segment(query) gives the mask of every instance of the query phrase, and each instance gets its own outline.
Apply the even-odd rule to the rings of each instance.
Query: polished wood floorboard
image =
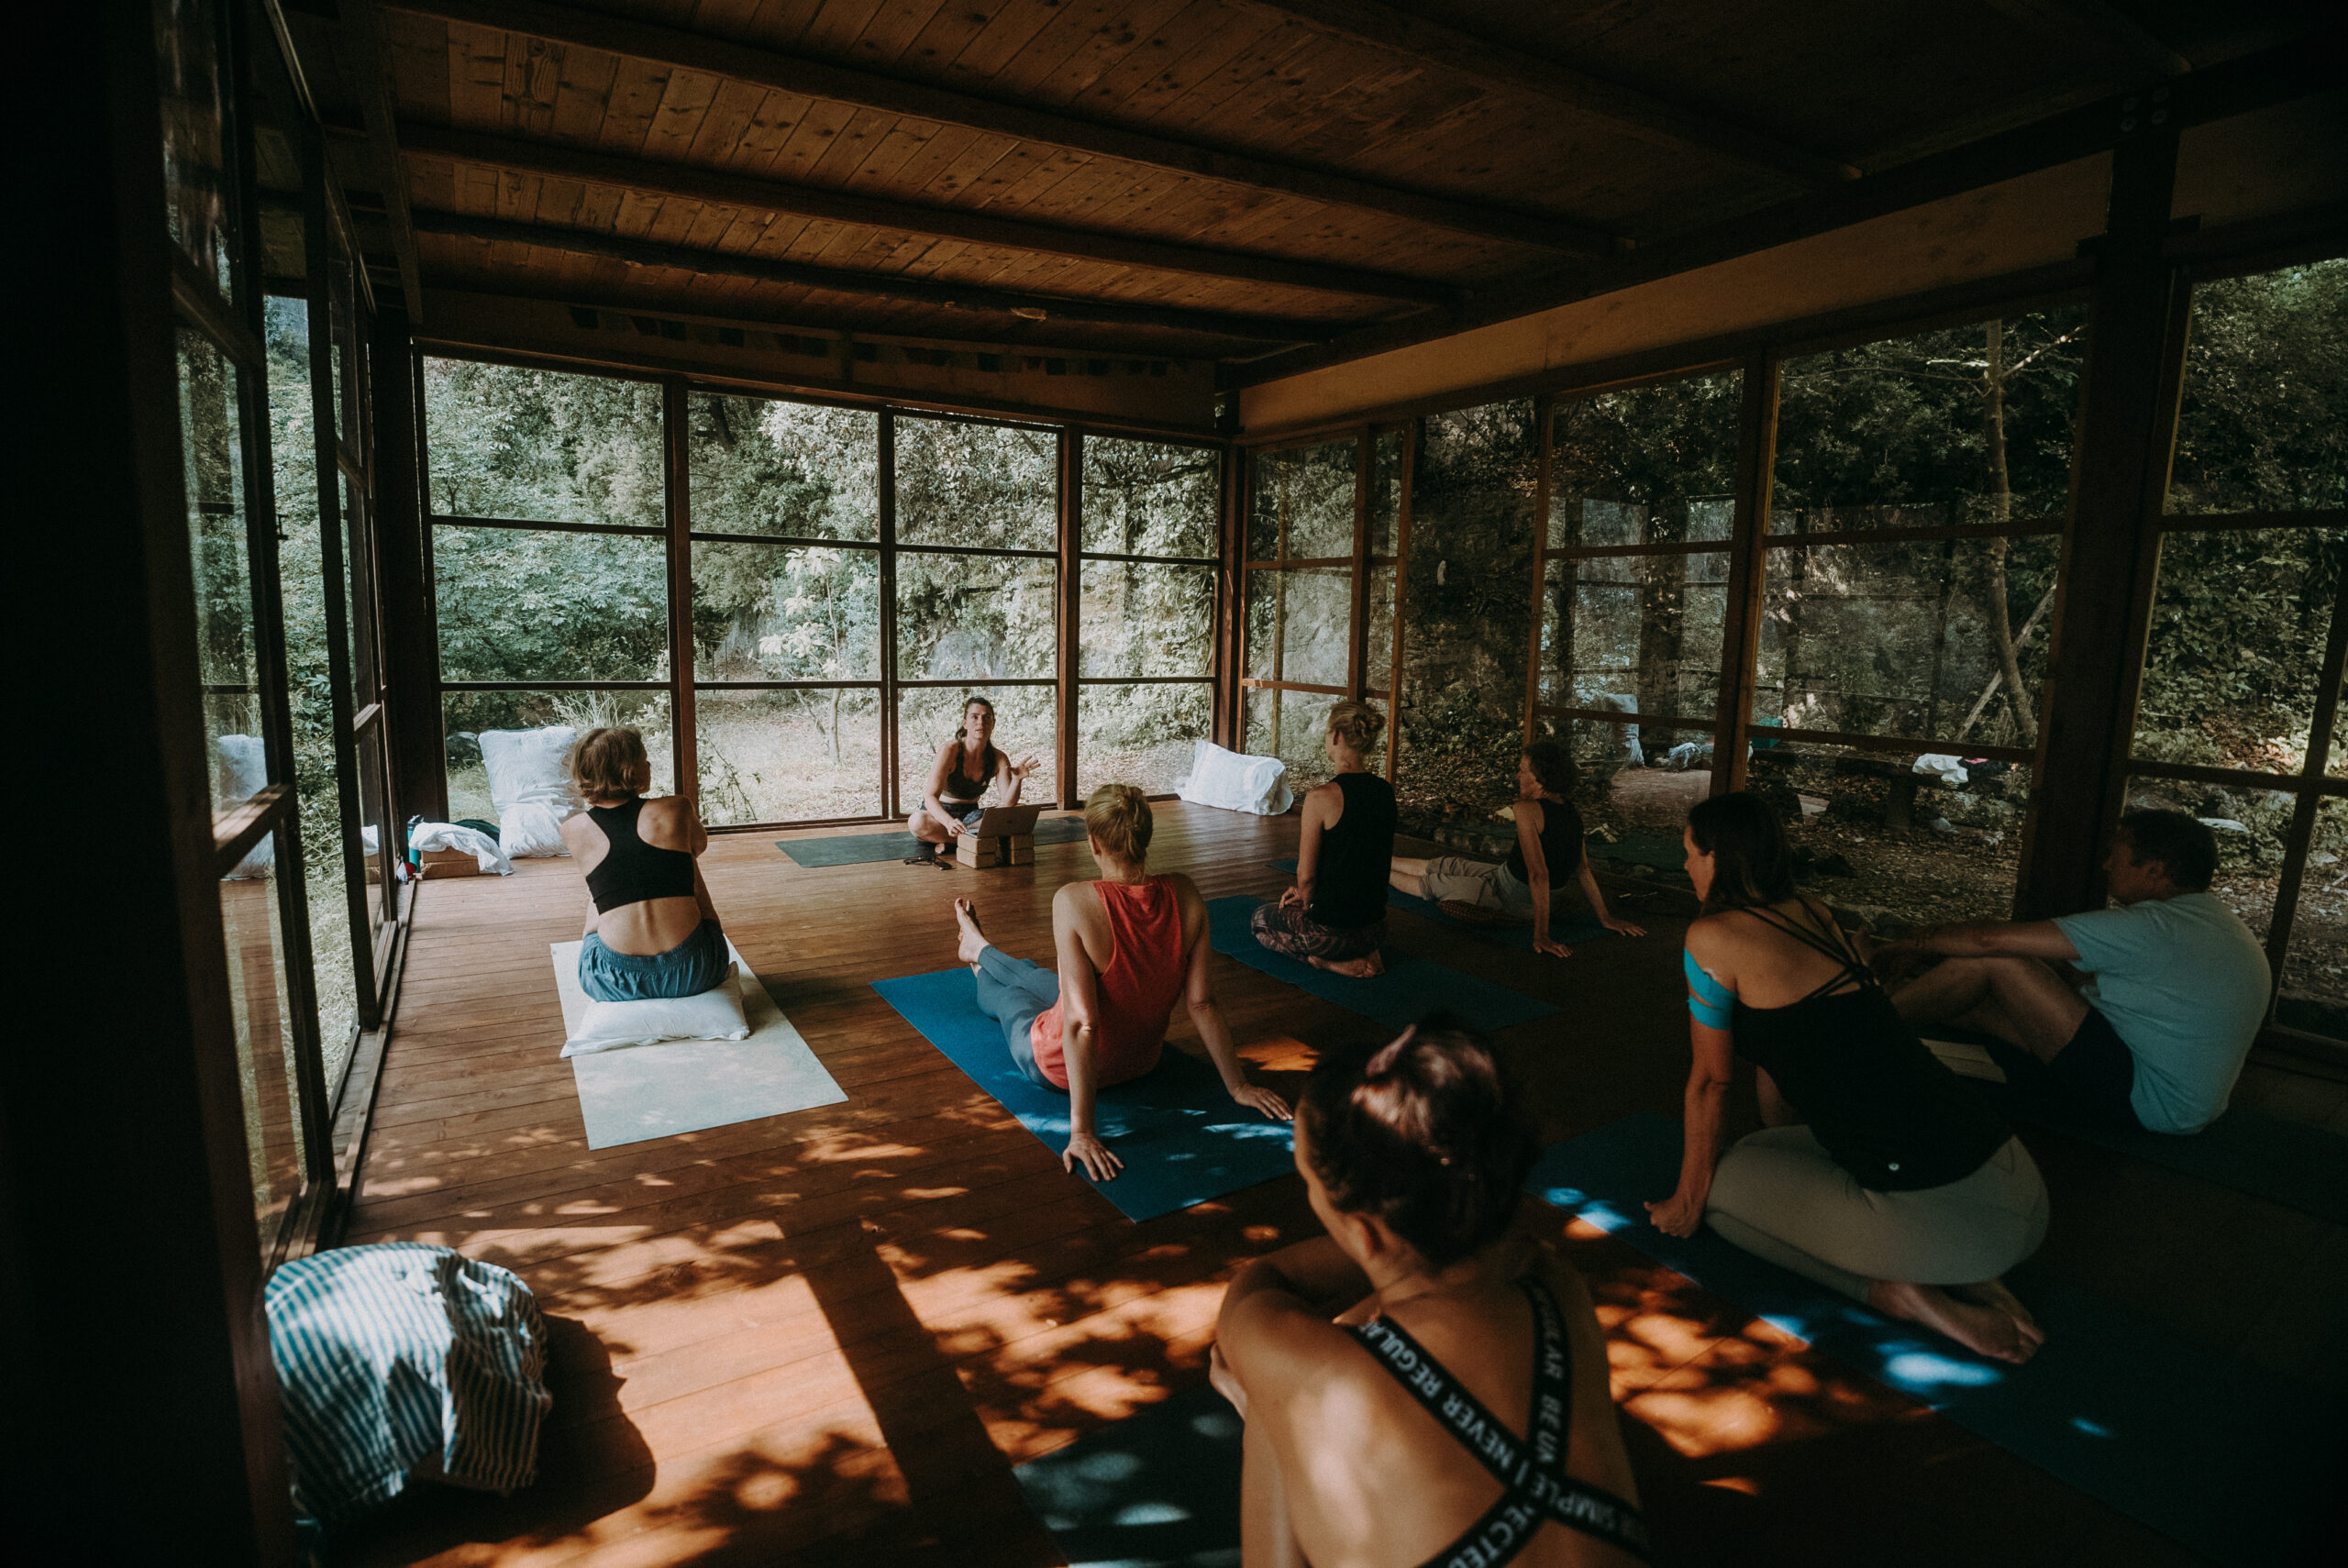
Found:
[[[1127,1221],[906,1025],[869,983],[954,963],[949,898],[968,892],[1006,951],[1047,960],[1053,889],[1091,870],[1083,845],[1039,846],[1035,867],[962,872],[882,864],[803,869],[758,834],[718,838],[704,865],[729,933],[850,1097],[844,1104],[604,1151],[585,1146],[547,945],[577,936],[585,894],[569,860],[522,862],[517,875],[426,884],[348,1242],[437,1242],[519,1271],[549,1319],[555,1400],[537,1485],[504,1500],[424,1485],[336,1544],[338,1562],[605,1568],[865,1560],[1015,1566],[1064,1561],[1022,1501],[1010,1467],[1201,1380],[1221,1286],[1245,1259],[1316,1230],[1293,1176],[1139,1225]],[[1609,1328],[1615,1390],[1667,1562],[2173,1564],[2195,1560],[2174,1544],[1882,1386],[1850,1374],[1612,1240],[1567,1232]],[[2054,1231],[2023,1276],[2077,1280],[2201,1345],[2347,1390],[2348,1231],[2094,1150],[2032,1135],[2054,1195]],[[1650,940],[1589,943],[1569,960],[1540,960],[1397,914],[1394,943],[1558,1003],[1562,1012],[1501,1036],[1552,1138],[1645,1110],[1676,1114],[1688,1056],[1675,921],[1653,917]],[[1374,1036],[1368,1021],[1219,958],[1215,983],[1235,1033],[1266,1079],[1290,1091],[1312,1050]],[[1295,822],[1163,804],[1152,864],[1192,874],[1209,897],[1281,886],[1265,861],[1294,852]],[[2348,1128],[2348,1082],[2255,1070],[2243,1098],[2282,1114]],[[1178,1009],[1176,1043],[1199,1049]]]

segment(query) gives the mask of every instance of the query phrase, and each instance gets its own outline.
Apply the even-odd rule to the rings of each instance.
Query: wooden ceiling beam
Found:
[[[1375,0],[1244,0],[1252,8],[1301,21],[1317,31],[1364,45],[1402,53],[1483,83],[1532,93],[1588,116],[1606,121],[1644,138],[1693,148],[1746,167],[1774,172],[1810,189],[1825,189],[1860,177],[1860,170],[1840,160],[1784,142],[1778,138],[1585,73],[1512,46],[1495,44],[1456,28]]]
[[[622,261],[635,266],[675,270],[708,276],[736,277],[836,293],[969,311],[1002,313],[1031,320],[1058,320],[1161,327],[1251,342],[1301,344],[1325,341],[1354,323],[1295,320],[1173,307],[1124,304],[1046,294],[1011,292],[941,281],[771,259],[740,253],[656,243],[573,228],[417,209],[413,218],[418,233],[525,246]]]
[[[545,39],[701,72],[789,94],[945,125],[1330,204],[1353,207],[1487,238],[1577,255],[1603,256],[1623,248],[1629,242],[1594,226],[1539,214],[1389,186],[1348,175],[1199,145],[976,96],[689,31],[530,0],[384,0],[404,12]]]
[[[1446,283],[1356,268],[1198,247],[999,216],[986,212],[901,202],[653,159],[617,156],[565,146],[404,121],[399,125],[399,143],[407,159],[436,158],[499,170],[736,207],[1141,269],[1418,304],[1451,304],[1463,292]]]
[[[1986,0],[1993,9],[2036,32],[2121,67],[2117,74],[2125,79],[2146,81],[2182,75],[2193,69],[2191,62],[2104,0]]]

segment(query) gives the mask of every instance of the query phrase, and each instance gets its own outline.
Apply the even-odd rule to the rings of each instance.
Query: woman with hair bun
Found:
[[[1250,924],[1259,944],[1339,975],[1366,978],[1384,972],[1379,950],[1386,934],[1385,919],[1397,811],[1392,787],[1368,770],[1366,759],[1385,727],[1385,717],[1367,702],[1347,699],[1331,708],[1324,742],[1335,773],[1330,781],[1308,792],[1302,804],[1295,884],[1256,910]]]
[[[1439,1016],[1386,1045],[1331,1053],[1312,1071],[1298,1110],[1294,1157],[1324,1235],[1252,1262],[1230,1286],[1219,1319],[1211,1377],[1245,1419],[1241,1560],[1247,1564],[1390,1565],[1618,1564],[1646,1561],[1650,1545],[1611,1396],[1603,1338],[1579,1275],[1515,1225],[1539,1142],[1521,1097],[1485,1044]]]
[[[991,945],[969,899],[953,902],[961,938],[958,955],[976,972],[979,1006],[1002,1025],[1012,1059],[1031,1080],[1069,1095],[1071,1134],[1062,1158],[1067,1170],[1080,1165],[1096,1182],[1113,1179],[1124,1163],[1095,1132],[1095,1100],[1099,1089],[1146,1075],[1160,1060],[1171,1006],[1180,997],[1233,1100],[1277,1121],[1291,1115],[1279,1095],[1249,1085],[1212,990],[1206,904],[1190,878],[1178,873],[1150,874],[1146,865],[1153,816],[1143,791],[1129,784],[1106,784],[1091,792],[1083,813],[1091,850],[1102,877],[1062,885],[1054,897],[1053,920],[1058,974]]]
[[[2000,1277],[2037,1249],[2048,1224],[2047,1192],[2032,1158],[2008,1124],[1927,1048],[1868,969],[1867,956],[1825,909],[1797,893],[1789,843],[1775,811],[1741,791],[1704,801],[1690,810],[1684,839],[1687,871],[1704,912],[1687,929],[1685,960],[1693,1063],[1686,1090],[1683,1165],[1675,1194],[1647,1206],[1658,1229],[1685,1237],[1705,1222],[1733,1243],[1892,1316],[1922,1323],[1983,1354],[2020,1364],[2035,1353],[2044,1335]],[[1764,1127],[1721,1154],[1722,1125],[1733,1054],[1753,1061]]]

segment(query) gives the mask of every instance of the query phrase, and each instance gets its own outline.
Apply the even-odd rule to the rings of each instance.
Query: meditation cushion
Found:
[[[526,731],[485,731],[479,737],[493,807],[499,819],[499,845],[509,857],[567,856],[559,824],[579,809],[571,794],[564,762],[578,735],[571,726],[553,726]]]
[[[724,982],[713,989],[690,998],[638,999],[612,1002],[589,1000],[576,1032],[568,1039],[561,1054],[566,1058],[625,1046],[648,1045],[676,1040],[743,1040],[750,1034],[739,988],[739,968],[729,970]]]
[[[1249,756],[1233,752],[1202,738],[1196,741],[1191,773],[1176,786],[1179,797],[1187,801],[1255,814],[1279,814],[1288,810],[1293,798],[1285,779],[1286,764],[1279,758]]]

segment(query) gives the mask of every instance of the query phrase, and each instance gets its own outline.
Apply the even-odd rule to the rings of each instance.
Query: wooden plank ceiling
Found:
[[[1197,359],[1249,359],[1549,280],[1568,287],[1611,259],[1897,168],[1901,163],[2320,26],[2315,8],[2292,3],[2210,8],[2100,0],[1955,0],[1928,7],[1817,0],[282,0],[380,284],[420,316],[426,289],[462,289],[822,330]]]

